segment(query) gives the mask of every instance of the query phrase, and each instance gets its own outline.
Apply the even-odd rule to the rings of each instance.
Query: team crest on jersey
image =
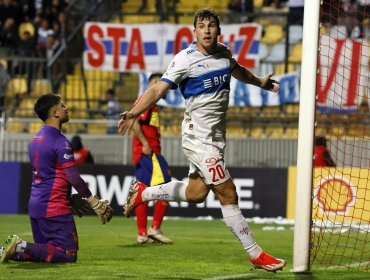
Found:
[[[175,65],[175,61],[172,61],[172,62],[169,67],[169,68],[173,68]]]

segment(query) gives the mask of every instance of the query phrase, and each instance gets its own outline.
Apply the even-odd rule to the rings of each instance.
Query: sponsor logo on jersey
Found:
[[[208,66],[209,65],[205,62],[201,63],[198,63],[197,66],[199,68],[207,68]]]
[[[218,157],[211,157],[207,159],[206,158],[205,162],[207,165],[207,167],[213,166],[214,165],[222,159]]]
[[[69,159],[73,157],[73,154],[64,154],[64,156],[63,157],[68,160]]]
[[[213,86],[217,86],[224,83],[229,83],[230,81],[230,74],[226,74],[217,76],[207,79],[203,80],[203,82],[204,88],[211,88]]]
[[[36,144],[37,143],[44,143],[46,139],[46,137],[42,135],[38,136],[37,135],[32,138],[32,143]]]

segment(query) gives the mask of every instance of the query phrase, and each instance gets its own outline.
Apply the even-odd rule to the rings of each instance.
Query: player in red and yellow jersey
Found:
[[[158,108],[155,104],[143,113],[137,118],[133,127],[134,136],[132,149],[133,159],[133,163],[135,167],[135,176],[137,180],[144,183],[148,186],[153,186],[171,181],[170,172],[165,158],[161,155],[160,136],[160,126]],[[160,228],[163,218],[168,207],[168,201],[157,200],[154,205],[154,211],[152,224],[148,232],[147,227],[148,203],[144,203],[136,208],[136,212],[138,232],[138,236],[137,243],[142,244],[157,242],[168,244],[173,242],[161,232]],[[160,80],[162,73],[153,73],[149,78],[149,82],[148,87],[150,87]],[[141,95],[134,104],[134,108],[143,95]]]

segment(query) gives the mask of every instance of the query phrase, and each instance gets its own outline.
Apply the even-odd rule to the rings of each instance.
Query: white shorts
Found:
[[[227,181],[230,177],[229,173],[225,166],[224,157],[225,142],[222,138],[220,141],[212,139],[200,139],[192,135],[183,135],[182,140],[182,144],[184,153],[190,162],[189,171],[189,175],[194,173],[198,173],[204,180],[207,185],[218,185]]]

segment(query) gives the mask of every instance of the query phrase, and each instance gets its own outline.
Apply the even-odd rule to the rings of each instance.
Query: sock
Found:
[[[225,223],[228,227],[239,240],[244,248],[252,259],[256,259],[262,252],[261,248],[257,244],[254,239],[252,233],[249,228],[247,221],[244,218],[238,206],[239,205],[221,205],[221,209],[224,220]]]
[[[155,202],[154,209],[153,219],[151,227],[155,230],[161,229],[160,228],[161,224],[165,215],[166,211],[168,207],[168,202],[159,200]]]
[[[26,241],[22,241],[21,243],[17,244],[16,248],[16,252],[19,253],[23,253],[25,250],[27,243]]]
[[[147,217],[148,207],[148,203],[145,203],[140,205],[135,208],[137,225],[138,231],[138,235],[145,236],[147,236]]]
[[[63,252],[56,249],[56,247],[50,244],[35,244],[27,242],[26,248],[24,254],[28,254],[33,260],[37,261],[53,263],[62,262],[75,262],[77,259],[77,254],[71,255],[72,254],[67,254]]]
[[[166,183],[155,186],[149,187],[144,190],[142,194],[142,200],[145,201],[157,200],[174,201],[187,201],[186,197],[185,192],[187,185],[188,184],[181,181],[172,181],[167,183]]]
[[[25,253],[14,253],[16,254],[12,255],[10,259],[11,259],[15,261],[25,262],[30,261],[32,260],[30,255],[29,255]]]

